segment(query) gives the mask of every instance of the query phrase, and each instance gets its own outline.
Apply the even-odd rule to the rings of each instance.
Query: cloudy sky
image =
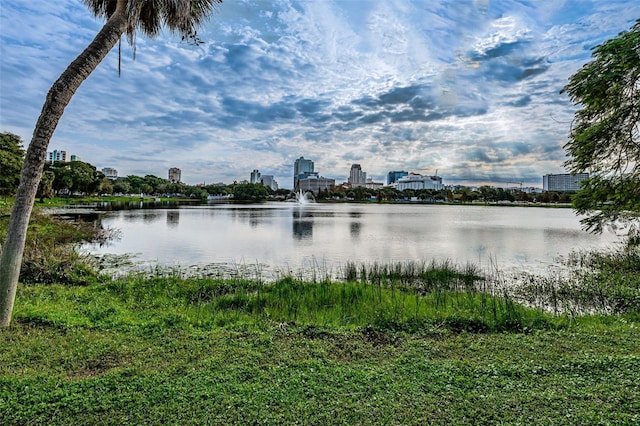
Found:
[[[317,172],[340,183],[347,179],[351,163],[360,163],[369,176],[382,183],[390,169],[442,175],[445,184],[522,182],[526,185],[542,186],[542,174],[563,172],[564,150],[575,108],[560,91],[572,73],[590,60],[591,48],[631,27],[640,14],[638,0],[431,0],[226,0],[199,34],[205,43],[196,47],[182,43],[178,37],[167,33],[154,40],[139,36],[134,60],[131,47],[123,42],[122,75],[118,77],[116,47],[80,88],[65,111],[49,148],[65,150],[98,167],[115,167],[121,176],[154,174],[166,178],[168,167],[181,167],[183,180],[190,184],[247,180],[253,168],[275,176],[281,187],[292,187],[293,162],[300,156],[314,160]],[[49,86],[92,39],[104,22],[94,18],[80,0],[5,0],[0,3],[0,131],[16,132],[27,144]]]

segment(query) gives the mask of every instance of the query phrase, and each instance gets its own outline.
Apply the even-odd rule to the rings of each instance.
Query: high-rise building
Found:
[[[300,158],[295,160],[294,165],[294,175],[293,188],[294,192],[297,188],[299,178],[314,173],[314,162],[311,160],[305,159],[301,156]]]
[[[117,179],[118,175],[117,169],[106,167],[102,169],[102,173],[104,174],[106,178],[111,179]]]
[[[251,172],[250,177],[250,183],[254,184],[259,183],[261,183],[261,175],[259,171],[260,170],[255,169]]]
[[[270,187],[273,191],[277,191],[278,189],[278,184],[273,175],[262,175],[261,178],[262,184],[267,187]]]
[[[352,164],[349,177],[348,182],[352,187],[364,186],[367,182],[366,172],[363,172],[360,164]]]
[[[48,158],[47,156],[48,161],[52,163],[59,162],[68,162],[70,161],[70,157],[66,151],[62,150],[54,150],[50,152],[48,152]]]
[[[168,180],[172,182],[173,183],[177,183],[181,182],[181,170],[182,169],[178,168],[173,167],[175,168],[170,168],[168,172]]]
[[[404,171],[389,171],[387,177],[387,185],[391,185],[392,183],[396,182],[401,178],[405,176],[408,176],[408,172]]]
[[[568,174],[548,174],[543,176],[543,190],[546,191],[573,192],[578,191],[581,186],[580,182],[588,178],[590,174],[586,173],[574,174],[576,175]]]

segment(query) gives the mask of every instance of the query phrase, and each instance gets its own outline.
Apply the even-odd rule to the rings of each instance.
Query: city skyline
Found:
[[[343,1],[303,2],[285,1],[226,1],[198,34],[206,43],[196,47],[183,44],[176,37],[166,33],[154,41],[138,36],[136,60],[123,39],[122,75],[118,77],[115,49],[79,89],[62,118],[48,150],[70,151],[98,167],[115,167],[121,176],[153,174],[164,177],[168,168],[178,164],[187,183],[244,180],[248,170],[259,169],[283,183],[290,182],[293,162],[302,155],[315,161],[322,174],[346,182],[351,164],[358,163],[374,181],[384,181],[390,169],[432,174],[437,170],[449,183],[476,184],[516,181],[539,186],[544,174],[563,173],[564,150],[575,108],[560,91],[571,75],[590,59],[591,48],[630,28],[640,11],[637,1],[571,1],[559,2],[470,0],[453,3],[409,1]],[[0,3],[0,130],[18,134],[27,145],[49,86],[95,35],[103,22],[92,17],[86,7],[76,0]]]

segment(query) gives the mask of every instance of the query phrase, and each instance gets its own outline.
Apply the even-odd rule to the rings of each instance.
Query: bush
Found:
[[[83,242],[102,241],[108,238],[109,232],[89,222],[63,220],[54,216],[34,212],[30,221],[20,275],[20,282],[27,284],[53,284],[84,285],[100,281],[101,277],[89,266],[86,258],[77,252],[75,245]],[[9,219],[8,212],[0,217],[0,238],[4,241]]]

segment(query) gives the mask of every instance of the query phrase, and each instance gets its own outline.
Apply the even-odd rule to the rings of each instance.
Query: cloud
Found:
[[[447,183],[514,179],[538,185],[543,174],[562,172],[563,151],[575,107],[560,92],[570,75],[590,59],[591,47],[629,28],[640,13],[640,6],[633,0],[601,1],[530,2],[522,0],[453,2],[324,0],[320,2],[289,0],[241,0],[226,2],[199,33],[207,43],[194,48],[167,33],[154,40],[138,37],[135,61],[130,46],[123,44],[122,75],[118,76],[118,53],[113,50],[74,95],[53,136],[51,149],[65,149],[100,167],[113,166],[123,173],[166,175],[168,167],[181,167],[187,183],[245,180],[253,168],[275,176],[284,187],[291,185],[292,162],[301,155],[313,159],[322,175],[346,181],[351,163],[360,163],[369,176],[381,181],[389,170],[438,170]],[[3,2],[0,20],[0,130],[15,132],[28,141],[50,84],[86,46],[102,25],[76,0]]]

